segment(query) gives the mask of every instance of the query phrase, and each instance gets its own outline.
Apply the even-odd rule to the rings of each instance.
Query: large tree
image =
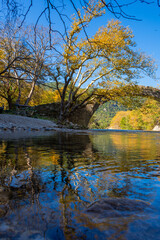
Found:
[[[15,99],[18,92],[19,90],[19,96],[21,88],[21,84],[20,80],[22,79],[24,73],[23,73],[18,70],[22,64],[23,66],[28,57],[29,59],[29,53],[23,41],[21,40],[22,36],[18,31],[14,29],[14,30],[9,26],[2,29],[1,28],[0,40],[1,46],[1,50],[3,53],[3,57],[1,58],[1,62],[3,67],[1,68],[0,81],[0,97],[6,100],[8,103],[9,108],[11,109],[13,105],[13,100]]]
[[[97,0],[89,2],[85,2],[82,12],[78,11],[73,1],[70,1],[75,9],[77,17],[73,18],[73,22],[70,30],[68,32],[62,17],[61,19],[64,24],[66,38],[61,34],[62,39],[64,40],[63,51],[56,60],[52,55],[52,60],[55,60],[54,67],[54,75],[52,72],[46,52],[47,50],[48,53],[49,47],[53,47],[51,35],[52,33],[52,26],[50,25],[48,30],[50,34],[36,33],[37,25],[35,27],[33,32],[27,35],[27,40],[23,46],[27,49],[29,61],[24,60],[25,64],[21,64],[17,69],[19,74],[24,73],[25,75],[25,83],[30,83],[31,88],[25,102],[27,105],[32,97],[36,84],[41,83],[42,80],[47,80],[48,73],[53,76],[56,83],[57,91],[59,95],[61,103],[60,116],[61,121],[65,119],[77,109],[83,107],[90,101],[94,101],[101,98],[103,96],[107,97],[105,89],[111,88],[118,83],[130,82],[140,76],[141,72],[144,72],[151,75],[153,72],[153,63],[151,59],[144,54],[136,51],[131,30],[122,26],[119,21],[110,21],[106,27],[100,28],[94,36],[89,37],[86,31],[87,27],[93,19],[104,14],[104,7],[106,3]],[[21,81],[19,81],[20,76],[12,76],[15,71],[16,60],[15,55],[11,64],[7,64],[3,76],[7,77],[8,72],[12,69],[14,69],[8,77],[14,79],[19,83],[19,94],[17,99],[18,103],[21,96]],[[47,1],[48,6],[55,8],[51,1]],[[60,51],[60,48],[55,49]],[[46,10],[49,11],[50,7]]]
[[[9,110],[13,107],[15,103],[18,104],[22,103],[27,105],[30,101],[35,89],[36,85],[47,81],[51,72],[52,59],[50,58],[51,51],[49,47],[49,43],[48,34],[46,33],[46,29],[42,28],[37,29],[36,42],[33,27],[26,27],[22,29],[19,29],[11,24],[7,27],[5,26],[1,32],[0,36],[1,48],[2,55],[0,63],[1,63],[0,86],[0,96],[8,102]]]
[[[82,17],[79,12],[80,19],[75,18],[70,31],[68,33],[68,38],[66,43],[64,46],[63,58],[56,65],[54,76],[61,101],[60,120],[62,121],[71,115],[75,110],[84,106],[90,102],[97,101],[103,94],[107,98],[105,89],[114,87],[115,82],[121,85],[125,82],[132,82],[140,76],[142,72],[149,75],[152,75],[154,70],[154,63],[149,57],[135,49],[135,43],[133,39],[133,34],[131,30],[121,25],[119,21],[110,21],[107,26],[99,29],[95,35],[89,38],[87,37],[80,39],[82,30],[91,22],[95,15],[101,14],[100,9],[96,9],[94,14],[86,12]]]

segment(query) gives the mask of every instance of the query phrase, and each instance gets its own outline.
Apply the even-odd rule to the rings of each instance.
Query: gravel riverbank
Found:
[[[90,131],[88,130],[69,129],[64,127],[59,127],[55,122],[48,120],[39,119],[28,117],[16,115],[6,114],[0,114],[0,139],[8,139],[13,138],[15,139],[27,137],[42,136],[47,136],[51,135],[55,132],[60,132],[81,133],[86,133]]]
[[[57,131],[58,127],[56,123],[52,121],[47,120],[39,119],[28,117],[16,115],[6,114],[0,114],[0,138],[3,139],[8,139],[13,138],[15,139],[27,137],[31,137],[45,135],[49,135],[53,134],[54,131]]]
[[[15,130],[19,129],[26,130],[36,130],[53,129],[58,127],[57,124],[52,121],[27,117],[17,115],[5,114],[0,114],[0,130]]]

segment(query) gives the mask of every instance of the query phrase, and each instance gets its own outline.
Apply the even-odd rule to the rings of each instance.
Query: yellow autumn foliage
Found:
[[[4,56],[4,53],[2,49],[0,49],[0,72],[3,70],[4,66],[3,60]]]
[[[110,126],[110,128],[115,129],[120,129],[139,130],[151,130],[153,129],[155,125],[160,123],[160,104],[155,100],[151,99],[147,99],[142,106],[143,107],[136,109],[138,110],[126,111],[122,111],[118,112],[112,120]]]

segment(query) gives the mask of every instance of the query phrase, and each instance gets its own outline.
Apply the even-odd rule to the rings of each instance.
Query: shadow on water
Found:
[[[94,132],[90,134],[56,133],[51,136],[0,141],[0,238],[5,239],[143,239],[160,238],[160,221],[158,217],[160,210],[159,175],[160,152],[159,143],[160,135],[152,133],[143,133],[113,132]],[[137,199],[142,200],[150,204],[153,208],[139,212],[133,212],[129,215],[120,215],[115,218],[113,214],[106,216],[98,214],[91,217],[85,211],[91,203],[108,198],[114,198]]]

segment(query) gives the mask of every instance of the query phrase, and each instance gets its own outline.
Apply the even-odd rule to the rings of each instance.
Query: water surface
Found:
[[[160,163],[160,133],[147,132],[111,131],[96,131],[90,134],[74,133],[55,133],[51,136],[41,137],[0,140],[0,239],[78,239],[114,239],[125,240],[152,239],[156,240],[160,239],[160,175],[159,171]],[[97,200],[111,198],[125,198],[142,200],[150,204],[153,210],[134,214],[120,218],[93,218],[86,215],[85,210],[90,204]]]

